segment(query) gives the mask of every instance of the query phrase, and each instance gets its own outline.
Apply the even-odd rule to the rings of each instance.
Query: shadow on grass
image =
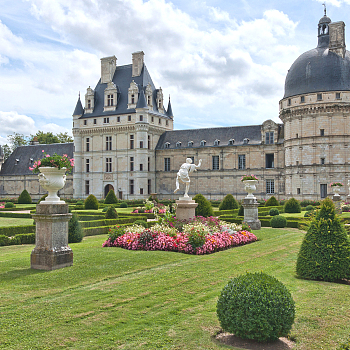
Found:
[[[24,277],[36,274],[39,274],[44,273],[49,271],[43,270],[37,270],[29,268],[24,268],[22,269],[17,269],[6,272],[0,274],[0,280],[3,281],[11,281],[15,279]]]
[[[291,341],[286,338],[279,338],[278,340],[271,342],[259,342],[254,340],[244,339],[237,337],[232,334],[226,333],[220,333],[215,338],[216,342],[235,347],[236,348],[248,350],[288,350],[294,347],[295,343]]]

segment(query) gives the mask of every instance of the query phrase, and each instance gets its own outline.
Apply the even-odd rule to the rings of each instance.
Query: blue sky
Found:
[[[16,132],[26,135],[33,134],[38,130],[71,133],[72,116],[79,92],[84,96],[87,86],[96,86],[100,73],[100,58],[113,55],[118,58],[117,65],[131,64],[131,52],[144,50],[146,64],[157,87],[161,86],[165,97],[171,95],[176,129],[237,125],[260,124],[267,119],[278,121],[278,101],[283,97],[285,76],[290,66],[300,54],[315,47],[317,43],[317,24],[323,13],[322,0],[296,0],[292,1],[274,0],[257,1],[253,0],[230,1],[214,0],[203,1],[127,0],[0,0],[0,124],[0,144],[6,143],[6,135]],[[331,0],[326,2],[328,16],[334,21],[346,21],[350,14],[350,0]],[[346,39],[350,34],[346,25]]]

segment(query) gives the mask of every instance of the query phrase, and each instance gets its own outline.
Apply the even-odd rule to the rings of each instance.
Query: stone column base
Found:
[[[261,228],[261,223],[259,219],[258,218],[258,209],[259,203],[257,202],[255,197],[253,198],[249,198],[245,197],[243,201],[244,213],[244,222],[248,224],[251,228],[253,230],[260,230]]]
[[[73,265],[73,253],[71,249],[68,245],[68,222],[73,214],[68,213],[68,204],[64,203],[54,204],[40,203],[37,205],[36,214],[32,215],[36,223],[36,245],[31,254],[31,268],[43,270],[53,270]]]
[[[66,247],[68,248],[60,251],[51,251],[38,249],[34,248],[31,254],[31,269],[48,270],[53,270],[66,267],[73,265],[73,252],[70,247]]]
[[[176,210],[176,218],[180,220],[184,220],[189,221],[189,220],[194,218],[195,216],[195,208],[199,205],[195,201],[190,198],[181,198],[178,200],[176,200],[177,207]]]

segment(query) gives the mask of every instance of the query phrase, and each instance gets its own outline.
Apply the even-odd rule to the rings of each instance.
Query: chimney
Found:
[[[342,21],[338,22],[334,22],[329,24],[329,49],[330,51],[335,53],[344,59],[346,51],[345,38],[345,23]]]
[[[140,76],[143,67],[144,61],[144,53],[143,51],[139,51],[132,54],[132,77]]]
[[[109,57],[101,58],[101,83],[107,83],[112,81],[115,71],[116,67],[116,63],[117,59],[115,56],[111,56]]]

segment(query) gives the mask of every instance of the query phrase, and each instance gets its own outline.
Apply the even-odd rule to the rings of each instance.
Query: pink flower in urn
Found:
[[[43,153],[46,151],[42,150]]]

